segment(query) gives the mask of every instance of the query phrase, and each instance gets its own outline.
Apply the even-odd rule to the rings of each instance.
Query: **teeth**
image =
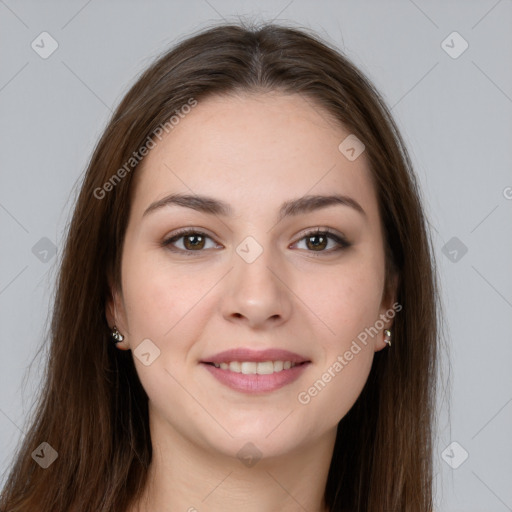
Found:
[[[230,371],[236,372],[239,373],[241,372],[241,363],[239,362],[230,362],[228,366]]]
[[[263,375],[267,375],[289,369],[297,365],[296,363],[289,361],[276,361],[254,362],[246,362],[230,361],[232,362],[214,363],[214,367],[248,375],[254,374]]]
[[[256,366],[256,373],[260,375],[266,375],[274,373],[274,366],[272,361],[268,361],[266,362],[258,362]],[[242,366],[242,370],[243,372],[243,368]]]
[[[256,374],[257,372],[257,368],[259,363],[253,362],[242,362],[241,365],[241,373],[247,375],[252,374]]]

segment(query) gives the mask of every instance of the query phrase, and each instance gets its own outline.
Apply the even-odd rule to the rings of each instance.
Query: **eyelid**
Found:
[[[342,242],[348,243],[348,241],[343,233],[336,231],[331,228],[322,226],[318,226],[311,228],[307,228],[300,233],[297,238],[297,241],[299,241],[306,237],[321,234],[325,234],[330,235],[334,238],[338,238]]]

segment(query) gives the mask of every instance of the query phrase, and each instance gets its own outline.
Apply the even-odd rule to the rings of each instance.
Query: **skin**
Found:
[[[166,511],[238,511],[242,505],[245,512],[297,511],[299,504],[307,511],[326,511],[323,497],[338,424],[357,399],[367,379],[375,352],[386,347],[382,330],[337,374],[307,405],[299,403],[297,394],[308,389],[351,346],[353,340],[391,307],[394,297],[384,298],[385,265],[382,227],[375,193],[364,153],[352,163],[337,148],[349,132],[328,118],[326,112],[301,96],[273,92],[203,99],[147,156],[139,169],[123,250],[121,290],[114,290],[106,312],[111,326],[115,324],[126,337],[117,347],[133,350],[146,338],[159,348],[161,354],[147,367],[135,356],[136,370],[149,398],[153,459],[143,500],[129,510]],[[233,390],[218,382],[198,361],[221,351],[239,347],[258,349],[281,348],[302,354],[312,362],[296,381],[272,392],[250,395]],[[334,193],[350,196],[364,208],[365,216],[349,206],[336,205],[276,221],[279,206],[286,201],[313,194],[326,195]],[[143,216],[149,205],[171,193],[207,195],[231,204],[233,216],[211,215],[173,204]],[[189,248],[190,256],[161,245],[183,226],[199,229],[209,236],[198,251],[182,238],[173,243],[176,250]],[[351,247],[332,252],[337,245],[333,239],[316,250],[305,235],[319,226],[345,235]],[[264,250],[253,263],[247,263],[235,250],[248,235],[254,238]],[[249,441],[261,452],[261,459],[250,468],[242,464],[236,453]]]

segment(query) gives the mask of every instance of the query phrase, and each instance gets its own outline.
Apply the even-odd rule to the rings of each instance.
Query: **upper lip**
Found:
[[[215,363],[219,364],[225,362],[237,361],[242,362],[254,362],[277,361],[289,361],[295,363],[309,362],[309,359],[296,353],[281,349],[277,349],[255,350],[247,348],[239,348],[237,349],[227,350],[201,360],[204,363]]]

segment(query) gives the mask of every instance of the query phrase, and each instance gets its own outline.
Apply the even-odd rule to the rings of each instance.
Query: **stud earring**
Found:
[[[386,329],[384,331],[385,338],[384,336],[384,342],[389,346],[391,346],[391,339],[392,335],[390,330]]]
[[[114,325],[112,329],[111,335],[115,344],[124,340],[124,336],[120,333],[115,325]]]

